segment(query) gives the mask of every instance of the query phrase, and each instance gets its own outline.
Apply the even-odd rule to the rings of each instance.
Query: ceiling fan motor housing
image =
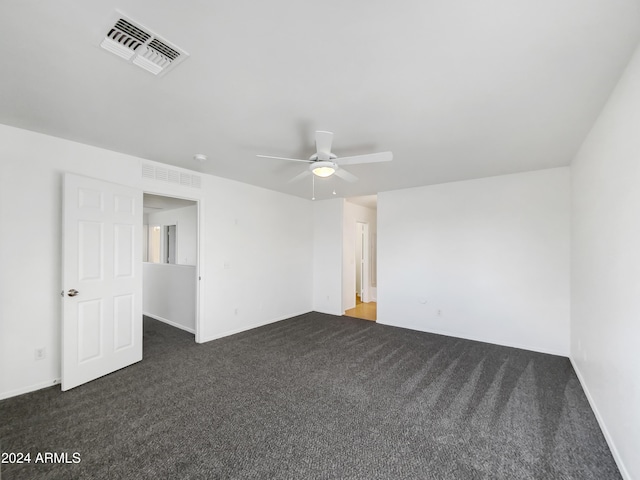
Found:
[[[309,160],[316,161],[327,161],[336,159],[337,157],[336,155],[332,153],[318,152],[310,156]]]

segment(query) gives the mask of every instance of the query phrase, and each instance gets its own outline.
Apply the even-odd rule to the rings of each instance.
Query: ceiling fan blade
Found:
[[[310,160],[295,159],[289,158],[272,156],[262,155],[255,155],[258,157],[263,158],[276,159],[281,160],[292,161],[308,163],[312,163],[314,161]]]
[[[311,175],[311,171],[307,170],[304,171],[291,179],[286,183],[292,183],[300,180],[310,175]]]
[[[345,157],[338,158],[333,161],[340,165],[351,165],[367,163],[371,163],[391,161],[393,158],[392,152],[379,152],[381,153],[368,154],[355,156]]]
[[[359,178],[345,170],[338,168],[333,174],[337,176],[348,182],[356,182]]]
[[[326,158],[323,157],[322,160],[327,160],[331,152],[333,133],[325,131],[315,131],[315,137],[316,149],[318,154],[325,154]]]

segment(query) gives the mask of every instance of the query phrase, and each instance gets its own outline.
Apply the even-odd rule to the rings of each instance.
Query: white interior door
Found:
[[[65,174],[63,192],[63,289],[62,368],[62,390],[67,390],[142,360],[142,190],[71,174]]]

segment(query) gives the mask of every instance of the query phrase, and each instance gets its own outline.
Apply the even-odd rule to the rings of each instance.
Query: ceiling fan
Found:
[[[294,182],[313,174],[319,177],[325,178],[334,175],[348,182],[354,182],[358,180],[356,176],[343,169],[342,166],[369,163],[391,161],[393,157],[392,152],[384,152],[338,158],[336,155],[331,152],[333,133],[326,131],[316,131],[315,135],[316,153],[312,155],[308,160],[288,158],[264,155],[257,155],[257,157],[309,163],[309,168],[298,175],[289,180],[289,183]]]

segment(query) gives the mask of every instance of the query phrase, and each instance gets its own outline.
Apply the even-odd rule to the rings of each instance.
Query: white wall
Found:
[[[149,225],[176,225],[176,264],[185,265],[196,265],[197,261],[197,205],[183,207],[150,213],[145,217],[145,223]]]
[[[165,264],[143,263],[143,314],[195,334],[196,302],[196,266]]]
[[[569,354],[569,168],[558,168],[539,171],[380,193],[378,199],[378,322],[398,326],[562,355]]]
[[[198,189],[141,178],[142,159],[16,128],[0,125],[0,158],[3,170],[0,176],[0,219],[2,226],[0,258],[0,399],[52,384],[60,378],[61,278],[61,178],[65,171],[141,188],[146,192],[200,200],[200,261],[200,340],[204,341],[312,310],[313,207],[310,201],[208,175],[202,175],[202,188]],[[46,358],[38,361],[34,359],[34,349],[46,347]]]
[[[344,311],[342,304],[342,292],[343,225],[344,199],[333,199],[313,202],[313,229],[314,233],[313,248],[313,310],[336,315],[342,315]]]
[[[640,50],[635,53],[625,73],[572,164],[572,280],[571,358],[607,438],[624,478],[640,478],[640,260]]]
[[[207,192],[206,203],[203,207],[206,220],[204,227],[204,241],[199,251],[207,270],[202,272],[201,293],[204,297],[203,304],[209,319],[202,329],[203,339],[208,340],[311,311],[312,306],[313,258],[313,203],[308,200],[212,176],[205,176],[202,189]]]
[[[356,260],[356,222],[365,223],[369,225],[369,234],[370,238],[376,234],[377,228],[377,214],[376,210],[365,207],[347,201],[344,203],[343,226],[343,270],[342,274],[343,288],[342,297],[343,309],[342,313],[347,310],[355,307],[356,277],[355,278]],[[366,279],[369,284],[370,300],[375,301],[375,289],[371,285],[370,278]]]

